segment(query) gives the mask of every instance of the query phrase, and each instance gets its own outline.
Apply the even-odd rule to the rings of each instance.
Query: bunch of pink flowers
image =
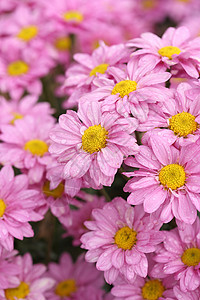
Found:
[[[198,12],[200,5],[198,0],[183,1],[131,0],[69,0],[41,0],[2,0],[0,6],[0,224],[0,300],[196,300],[200,299],[200,78],[200,27],[195,21],[199,16]],[[48,243],[44,261],[31,256],[19,241],[34,237],[37,246],[37,239],[43,239]],[[163,22],[167,18],[177,23],[177,27],[168,27],[160,37],[154,33],[158,22]],[[63,246],[66,237],[71,244],[69,248],[72,256],[66,250],[61,254],[57,240],[57,226]],[[192,11],[197,12],[193,20]]]

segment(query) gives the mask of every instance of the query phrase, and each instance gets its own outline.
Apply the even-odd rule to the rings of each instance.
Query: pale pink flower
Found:
[[[186,27],[180,27],[176,29],[171,27],[166,30],[161,39],[153,33],[148,32],[142,34],[140,38],[136,38],[128,42],[127,45],[130,47],[142,48],[132,53],[133,56],[141,56],[148,55],[149,61],[153,61],[158,63],[162,62],[165,67],[168,68],[172,67],[172,70],[176,70],[177,66],[182,68],[188,75],[194,78],[199,78],[199,68],[200,64],[199,61],[200,57],[199,53],[200,49],[200,38],[191,39],[189,29]]]
[[[167,102],[165,102],[161,105],[152,105],[149,114],[148,119],[143,123],[138,126],[138,131],[146,131],[151,129],[159,127],[163,129],[155,131],[160,131],[160,134],[172,143],[176,142],[177,146],[185,146],[189,144],[194,143],[199,139],[200,135],[200,131],[199,127],[200,121],[200,105],[199,96],[200,86],[191,85],[187,83],[181,83],[178,87],[175,94],[173,98],[169,98]],[[151,132],[148,134],[151,135]]]
[[[67,111],[67,113],[60,116],[59,121],[59,125],[54,128],[50,133],[50,137],[53,142],[49,149],[50,153],[56,158],[58,162],[64,165],[63,173],[62,175],[64,179],[79,179],[83,177],[91,186],[97,185],[95,186],[105,185],[110,186],[118,169],[121,165],[124,157],[136,153],[138,148],[135,138],[130,134],[136,129],[136,123],[134,119],[128,120],[120,119],[119,116],[113,113],[102,113],[101,108],[99,103],[91,101],[80,103],[78,113],[71,111]]]
[[[1,169],[0,174],[0,245],[4,248],[9,251],[13,250],[13,245],[14,237],[21,240],[25,237],[32,237],[34,234],[30,224],[27,222],[32,221],[37,221],[41,219],[41,216],[34,211],[35,209],[40,203],[35,201],[35,197],[37,196],[37,191],[32,189],[28,189],[28,179],[26,175],[19,175],[14,178],[14,171],[10,166],[6,166]]]
[[[2,134],[1,132],[0,138],[2,142],[0,145],[0,157],[1,163],[6,164],[11,164],[17,168],[21,169],[23,172],[27,173],[30,181],[30,183],[35,183],[40,182],[46,169],[46,166],[51,163],[52,159],[48,150],[50,142],[49,137],[49,130],[53,127],[54,123],[54,119],[50,116],[44,120],[41,118],[33,118],[29,116],[22,118],[15,121],[15,125],[2,125],[1,128]]]
[[[177,22],[179,22],[185,18],[189,16],[195,16],[196,12],[199,12],[200,6],[200,4],[198,0],[170,0],[166,1],[163,1],[163,6],[165,10],[167,15],[171,18]]]
[[[84,31],[88,31],[99,22],[101,21],[102,13],[101,2],[96,0],[89,2],[86,0],[75,0],[71,1],[59,0],[60,1],[54,0],[50,2],[43,0],[44,8],[47,14],[50,18],[54,18],[60,22],[60,23],[65,25],[68,32],[80,35]]]
[[[4,249],[1,253],[0,258],[0,289],[3,289],[12,288],[20,284],[19,283],[18,275],[20,271],[18,266],[13,262],[14,257],[17,253],[16,249],[10,252],[9,252]]]
[[[126,159],[125,163],[129,166],[140,169],[126,174],[128,176],[133,176],[134,178],[128,181],[124,188],[125,192],[132,192],[126,200],[131,204],[136,205],[143,204],[145,212],[152,213],[156,211],[160,212],[160,217],[161,221],[167,223],[174,217],[177,219],[190,224],[194,223],[197,216],[197,210],[200,210],[200,187],[198,183],[200,178],[199,165],[199,145],[193,144],[183,147],[179,150],[173,146],[171,146],[163,140],[162,135],[156,134],[148,146],[140,146],[140,152],[134,156]]]
[[[19,42],[19,46],[21,44],[22,47],[31,47],[42,50],[42,47],[45,47],[45,44],[48,37],[54,29],[53,26],[54,25],[52,21],[46,18],[44,9],[42,9],[40,5],[36,5],[34,8],[27,5],[21,5],[16,8],[14,12],[7,17],[9,21],[6,26],[1,30],[4,36],[14,39]]]
[[[83,53],[78,53],[74,55],[75,64],[73,63],[71,67],[69,67],[66,73],[66,79],[63,85],[63,90],[69,93],[68,90],[73,89],[73,93],[64,105],[67,107],[68,103],[72,97],[78,99],[78,95],[79,95],[83,88],[88,88],[90,92],[94,87],[93,82],[96,77],[103,74],[107,77],[109,77],[109,66],[119,66],[128,60],[130,53],[124,44],[114,45],[112,46],[108,46],[102,41],[99,42],[100,46],[93,51],[91,55]]]
[[[111,291],[111,293],[115,296],[114,300],[142,300],[146,299],[165,300],[163,299],[170,300],[174,300],[178,299],[175,296],[172,288],[176,283],[172,276],[170,278],[169,276],[163,279],[158,278],[148,277],[144,278],[137,276],[134,282],[131,284],[125,281],[123,281],[119,284],[114,285],[114,286]]]
[[[83,255],[79,256],[75,264],[74,265],[71,258],[68,253],[63,253],[60,259],[58,264],[54,263],[49,263],[48,269],[47,276],[51,277],[55,282],[54,286],[45,294],[47,300],[70,300],[68,299],[76,300],[87,300],[89,299],[100,300],[103,299],[98,297],[104,293],[101,289],[103,282],[103,278],[101,272],[97,271],[95,267],[96,266],[86,263]]]
[[[9,101],[4,98],[5,97],[0,96],[0,127],[1,125],[10,124],[14,124],[17,119],[21,119],[25,117],[26,116],[30,116],[34,118],[40,117],[44,119],[46,116],[47,120],[51,114],[55,111],[51,108],[49,103],[47,102],[43,102],[37,103],[38,99],[38,96],[34,95],[26,95],[19,101],[9,100]]]
[[[0,69],[0,86],[1,92],[6,93],[10,93],[11,98],[15,99],[19,99],[26,90],[31,94],[39,95],[42,91],[42,85],[39,79],[40,77],[45,76],[54,65],[53,61],[47,54],[45,48],[40,51],[30,48],[26,48],[20,47],[16,41],[10,39],[3,42],[1,46]],[[12,49],[12,51],[9,50]]]
[[[74,246],[78,246],[81,244],[80,239],[83,234],[88,231],[84,224],[84,222],[88,220],[92,220],[92,210],[95,208],[101,208],[105,205],[106,201],[105,197],[101,196],[102,197],[99,197],[95,195],[89,194],[83,192],[79,192],[78,197],[82,200],[84,200],[84,202],[82,201],[78,203],[78,209],[74,210],[76,209],[71,210],[72,221],[70,225],[66,228],[67,232],[66,232],[65,236],[72,236],[73,238],[73,244]]]
[[[154,66],[146,60],[139,60],[134,58],[129,61],[126,67],[121,68],[111,67],[109,68],[109,72],[115,79],[111,79],[102,77],[94,79],[94,84],[98,87],[93,92],[89,93],[86,97],[91,100],[97,100],[102,101],[102,109],[105,111],[114,111],[125,117],[129,116],[130,113],[141,122],[148,118],[149,107],[152,103],[163,102],[169,98],[169,90],[164,87],[163,83],[171,77],[171,74],[164,72],[160,68],[154,69]]]
[[[37,264],[33,265],[32,259],[29,253],[28,253],[23,256],[17,256],[15,259],[15,264],[20,270],[19,277],[20,284],[15,286],[15,288],[9,288],[4,290],[0,290],[0,297],[5,297],[1,299],[17,299],[34,300],[38,299],[39,300],[44,300],[46,299],[44,295],[46,291],[51,289],[55,282],[50,276],[44,276],[46,269],[45,265],[41,264]]]
[[[82,247],[88,250],[86,254],[86,260],[89,262],[96,262],[97,269],[103,271],[106,281],[110,284],[114,282],[119,274],[123,274],[127,280],[134,282],[136,274],[146,278],[148,270],[148,263],[146,253],[150,253],[156,250],[157,245],[162,241],[162,232],[158,232],[162,224],[156,221],[155,217],[147,216],[141,206],[131,207],[126,201],[121,198],[116,198],[107,204],[101,209],[94,209],[92,212],[92,217],[93,221],[86,221],[84,224],[90,231],[86,233],[81,237]]]
[[[174,278],[179,281],[180,287],[183,292],[192,291],[199,289],[200,283],[200,222],[198,217],[192,225],[181,222],[178,222],[178,228],[168,231],[163,232],[164,238],[163,246],[159,250],[157,254],[153,259],[158,263],[155,265],[155,269],[152,270],[152,274],[156,276],[158,275],[160,268],[165,275],[173,274]]]

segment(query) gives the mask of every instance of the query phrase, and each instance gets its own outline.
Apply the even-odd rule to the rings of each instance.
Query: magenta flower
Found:
[[[174,28],[170,27],[166,31],[162,37],[160,38],[154,34],[149,32],[142,34],[140,38],[136,38],[128,42],[127,46],[141,48],[141,50],[138,50],[131,55],[136,56],[141,56],[148,55],[149,62],[156,63],[162,62],[165,67],[168,68],[173,67],[176,71],[176,66],[180,66],[188,75],[194,78],[199,78],[199,67],[200,65],[199,60],[200,42],[200,38],[191,39],[189,29],[185,27]]]
[[[151,139],[151,145],[147,146],[140,146],[140,152],[133,157],[126,159],[125,163],[130,166],[136,168],[140,169],[125,175],[135,177],[127,182],[124,189],[127,192],[131,192],[127,200],[130,204],[137,205],[143,203],[144,210],[148,213],[153,213],[159,209],[161,221],[167,223],[174,217],[177,219],[190,224],[194,223],[197,216],[197,210],[200,210],[200,195],[199,197],[200,188],[198,182],[200,177],[199,166],[200,159],[197,155],[199,151],[199,145],[194,144],[183,147],[179,150],[173,146],[163,142],[162,135],[154,135],[154,139]]]
[[[27,173],[30,181],[30,183],[35,183],[40,182],[46,169],[46,167],[52,160],[50,155],[48,149],[50,143],[49,136],[49,130],[53,127],[54,123],[53,117],[49,116],[44,119],[40,118],[33,118],[28,116],[21,119],[15,121],[15,126],[11,125],[2,125],[1,128],[2,132],[0,138],[4,142],[0,144],[1,163],[6,164],[11,164],[17,168],[21,169],[23,172]]]
[[[136,128],[136,123],[134,119],[125,121],[121,120],[118,115],[109,113],[102,113],[100,105],[96,102],[92,101],[93,102],[84,102],[79,107],[78,113],[71,111],[67,111],[67,113],[60,116],[58,125],[50,132],[50,136],[53,142],[49,149],[50,153],[57,158],[58,162],[64,165],[63,174],[64,179],[79,179],[83,177],[91,186],[96,186],[105,185],[110,186],[118,169],[121,165],[124,157],[136,153],[138,148],[135,138],[131,134]]]
[[[157,222],[154,218],[146,215],[141,206],[133,208],[126,201],[121,198],[115,198],[112,202],[108,203],[101,209],[94,209],[92,213],[92,218],[95,221],[86,221],[84,224],[90,231],[86,233],[81,237],[82,247],[88,250],[86,254],[86,260],[89,262],[97,262],[96,265],[97,269],[103,271],[106,281],[110,284],[114,282],[119,274],[122,274],[128,280],[134,282],[136,274],[146,278],[148,269],[148,262],[145,254],[153,252],[162,240],[162,233],[158,231],[162,224]]]
[[[143,123],[138,126],[138,131],[145,131],[154,128],[158,127],[163,128],[160,133],[164,137],[171,142],[176,142],[176,146],[185,146],[195,142],[199,139],[200,135],[200,131],[199,127],[200,121],[200,107],[199,96],[196,95],[197,91],[199,92],[200,88],[197,86],[186,83],[181,83],[178,87],[174,97],[170,99],[161,106],[156,105],[152,105],[149,114],[148,119]]]
[[[144,60],[132,59],[128,62],[127,67],[123,66],[122,68],[110,67],[109,72],[115,79],[110,79],[102,77],[94,79],[94,83],[97,87],[95,90],[87,95],[88,99],[93,100],[102,100],[102,107],[104,111],[114,111],[125,117],[127,117],[130,113],[141,122],[147,119],[149,110],[149,106],[153,103],[162,102],[169,98],[170,91],[162,85],[171,77],[171,73],[164,72],[159,68],[153,69],[152,65],[147,63],[148,62]]]
[[[18,277],[21,284],[15,286],[15,288],[9,288],[4,290],[0,290],[0,296],[3,297],[2,299],[6,299],[11,300],[15,299],[36,300],[36,299],[45,300],[44,294],[47,290],[51,289],[55,282],[53,279],[48,276],[43,277],[46,270],[46,268],[44,265],[40,264],[33,265],[32,259],[29,253],[28,253],[23,256],[24,257],[20,256],[16,257],[15,261],[15,265],[20,269],[20,273]]]
[[[26,175],[19,175],[14,178],[14,171],[10,166],[6,166],[1,169],[0,174],[0,245],[9,251],[13,250],[13,243],[14,237],[21,240],[25,237],[32,237],[34,234],[30,225],[28,222],[31,221],[37,221],[40,219],[40,215],[37,215],[34,211],[39,203],[34,202],[37,195],[37,191],[28,188],[28,179]]]
[[[102,299],[96,296],[104,294],[101,289],[103,282],[103,278],[101,272],[97,271],[94,265],[88,264],[84,259],[83,255],[79,256],[79,257],[74,265],[71,258],[68,253],[63,253],[60,259],[59,264],[53,263],[49,263],[49,269],[47,273],[47,276],[52,278],[55,282],[54,286],[45,294],[47,300],[67,300],[71,299],[76,300],[87,300],[90,298],[87,298],[90,292],[90,297],[95,300]]]
[[[189,291],[195,291],[197,288],[199,291],[200,281],[200,221],[198,217],[192,225],[178,222],[178,228],[169,231],[163,232],[165,238],[162,246],[158,252],[154,259],[158,263],[155,266],[155,271],[153,268],[152,273],[155,277],[160,271],[161,268],[166,277],[169,274],[173,274],[174,278],[179,281],[181,290],[184,292]]]

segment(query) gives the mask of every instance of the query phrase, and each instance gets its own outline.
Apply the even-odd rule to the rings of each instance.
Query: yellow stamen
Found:
[[[176,54],[180,54],[181,52],[181,51],[178,47],[172,46],[165,46],[158,50],[158,52],[161,56],[168,57],[171,61],[172,59],[172,55]]]
[[[18,287],[17,288],[13,288],[7,289],[5,291],[5,296],[7,300],[11,300],[24,299],[27,297],[30,291],[29,289],[29,285],[26,283],[22,281]]]
[[[38,32],[38,27],[33,25],[32,25],[30,26],[29,26],[22,28],[20,32],[17,35],[17,37],[21,39],[26,42],[30,41],[32,39],[36,36],[37,36]]]
[[[99,73],[104,74],[106,71],[109,65],[110,64],[103,63],[105,64],[101,64],[92,69],[90,73],[90,76],[94,76],[92,75],[96,76],[96,73]]]
[[[22,119],[23,117],[23,115],[18,113],[12,113],[14,117],[13,118],[10,122],[11,125],[14,125],[15,121],[19,119]]]
[[[186,265],[189,266],[197,266],[200,262],[200,249],[198,248],[189,248],[185,250],[181,257],[182,262]]]
[[[106,147],[108,132],[105,128],[100,125],[93,125],[95,126],[90,126],[89,128],[85,130],[83,135],[82,138],[82,146],[83,150],[92,154],[92,153],[100,151],[101,149]]]
[[[178,164],[169,164],[161,169],[159,173],[159,179],[161,184],[166,188],[172,188],[170,189],[175,190],[180,187],[181,187],[185,184],[186,178],[186,174],[183,166],[182,166]]]
[[[157,3],[157,1],[155,0],[143,0],[142,2],[142,6],[143,8],[149,10],[147,9],[152,9],[156,7]]]
[[[49,181],[45,181],[44,186],[43,184],[43,189],[42,189],[44,194],[48,197],[50,196],[54,198],[55,199],[59,198],[63,195],[64,191],[64,187],[63,183],[60,183],[55,189],[51,190],[50,189],[50,183]]]
[[[163,286],[162,282],[156,279],[152,280],[150,280],[146,282],[142,288],[142,295],[143,299],[150,300],[158,300],[161,296],[162,298],[163,293],[165,290],[164,286]]]
[[[56,286],[55,293],[55,294],[61,297],[69,297],[77,290],[76,283],[74,279],[70,279],[62,281]]]
[[[124,227],[123,227],[117,231],[114,238],[115,242],[116,245],[117,243],[118,248],[122,248],[124,250],[131,250],[134,245],[136,244],[137,240],[137,232],[133,230],[127,226],[126,226]]]
[[[71,48],[71,39],[68,37],[59,37],[61,38],[57,38],[54,44],[57,49],[61,51],[63,51],[70,50]]]
[[[4,201],[2,200],[4,199],[0,199],[0,217],[2,218],[4,214],[6,207],[6,205]]]
[[[18,60],[13,62],[8,65],[7,70],[8,74],[12,76],[19,76],[25,74],[29,71],[29,66],[24,61]]]
[[[181,112],[183,113],[179,113],[173,116],[169,119],[169,129],[171,129],[174,133],[175,135],[182,136],[186,137],[188,134],[192,134],[193,133],[197,130],[198,124],[195,120],[195,116],[187,112]]]
[[[137,86],[137,83],[135,81],[129,80],[125,80],[123,81],[119,81],[121,82],[117,83],[113,89],[111,94],[113,95],[120,94],[121,99],[122,98],[126,95],[129,96],[129,92],[130,93],[136,90]]]
[[[24,150],[31,152],[33,155],[42,156],[48,151],[48,145],[43,141],[38,139],[34,139],[29,141],[24,145]]]
[[[79,11],[71,10],[72,11],[65,12],[63,15],[63,17],[66,22],[70,22],[81,23],[83,20],[83,16]]]

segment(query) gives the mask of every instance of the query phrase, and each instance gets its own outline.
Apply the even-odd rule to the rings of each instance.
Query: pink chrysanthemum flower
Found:
[[[22,257],[20,256],[16,257],[15,262],[16,265],[20,270],[19,278],[20,284],[14,288],[9,288],[4,290],[0,290],[0,296],[5,298],[1,299],[14,300],[22,299],[29,300],[45,300],[44,294],[47,290],[51,289],[55,282],[53,279],[48,276],[43,277],[46,270],[46,268],[44,265],[40,264],[33,265],[32,259],[29,252]]]
[[[1,252],[0,259],[0,289],[3,289],[12,288],[18,285],[19,285],[20,282],[18,278],[18,275],[20,271],[18,266],[13,262],[14,257],[17,253],[16,249],[10,252],[4,250]]]
[[[89,2],[86,0],[76,0],[72,1],[58,0],[60,1],[54,0],[50,2],[43,0],[44,6],[45,11],[50,18],[54,18],[66,26],[66,29],[71,33],[80,34],[84,31],[88,31],[99,22],[101,18],[102,14],[101,2],[96,0]]]
[[[73,88],[73,93],[71,97],[67,100],[65,106],[68,107],[70,100],[75,98],[79,99],[78,95],[82,93],[81,92],[83,88],[88,86],[89,88],[88,92],[94,88],[93,82],[95,78],[99,75],[104,74],[107,78],[109,75],[109,66],[118,66],[123,63],[127,61],[130,53],[124,44],[114,45],[109,47],[103,42],[101,41],[99,42],[100,46],[96,49],[95,49],[91,55],[82,53],[78,53],[74,55],[74,60],[77,62],[74,64],[67,70],[66,75],[66,79],[63,85],[63,89],[67,92],[69,89]]]
[[[76,179],[84,177],[86,181],[92,184],[93,181],[96,186],[104,185],[110,186],[118,169],[122,164],[124,156],[135,154],[138,149],[135,138],[130,134],[135,130],[136,126],[135,120],[121,120],[118,115],[109,113],[102,114],[100,104],[94,101],[90,102],[87,101],[81,104],[77,114],[73,111],[67,111],[67,113],[60,116],[58,125],[50,132],[50,136],[53,142],[49,149],[50,153],[57,158],[57,162],[64,164],[63,175],[64,179]]]
[[[133,176],[134,178],[128,181],[124,189],[127,192],[131,192],[127,200],[129,203],[134,205],[143,204],[145,212],[152,213],[159,209],[161,221],[167,223],[174,217],[182,221],[190,224],[194,223],[197,216],[197,210],[200,210],[200,187],[198,183],[200,176],[199,165],[200,161],[197,155],[199,153],[200,149],[199,145],[194,144],[183,147],[179,150],[173,146],[170,146],[162,140],[162,134],[153,137],[149,146],[140,146],[140,150],[138,154],[135,155],[135,158],[131,157],[124,162],[129,166],[140,169],[130,173],[126,173],[127,176]]]
[[[163,232],[164,237],[165,237],[162,248],[159,249],[158,254],[154,258],[157,263],[158,263],[152,271],[152,274],[157,275],[162,268],[162,272],[166,275],[173,274],[174,278],[179,281],[181,290],[185,292],[188,291],[193,291],[200,288],[200,221],[198,217],[193,225],[178,222],[179,227],[169,231]]]
[[[25,47],[30,46],[42,50],[42,47],[45,47],[45,43],[48,36],[53,30],[53,24],[51,20],[45,18],[45,12],[38,4],[34,8],[27,5],[21,5],[17,6],[16,10],[10,15],[8,17],[9,23],[8,21],[7,25],[2,31],[6,37],[10,37],[15,39]]]
[[[19,175],[14,178],[14,171],[10,166],[6,166],[1,169],[0,174],[0,245],[9,251],[13,250],[13,243],[14,237],[21,240],[25,237],[32,237],[34,234],[32,229],[28,221],[37,221],[41,219],[41,216],[34,212],[35,209],[40,203],[35,202],[35,198],[37,195],[37,191],[28,188],[28,179],[26,175]]]
[[[196,86],[185,83],[181,83],[178,87],[176,92],[175,97],[170,99],[161,106],[155,105],[151,107],[147,121],[139,125],[138,128],[139,131],[144,131],[159,127],[163,129],[161,131],[164,137],[169,140],[175,142],[180,146],[185,146],[189,144],[194,143],[199,139],[200,135],[200,130],[199,126],[200,122],[200,106],[199,97],[195,95],[193,91]]]
[[[0,127],[1,125],[10,124],[14,124],[17,119],[21,119],[25,117],[26,116],[30,116],[34,118],[36,118],[39,116],[44,119],[45,117],[50,118],[49,117],[54,111],[47,102],[43,102],[37,103],[38,99],[38,97],[34,95],[26,95],[19,101],[15,101],[11,100],[9,101],[4,98],[4,97],[0,96]]]
[[[85,201],[84,202],[80,201],[78,206],[79,206],[77,210],[71,210],[72,222],[69,227],[68,225],[67,228],[67,232],[64,236],[72,236],[73,238],[73,244],[74,246],[78,246],[81,244],[80,239],[83,234],[88,231],[84,224],[84,222],[88,220],[92,220],[92,210],[95,208],[101,208],[105,205],[106,201],[105,197],[99,197],[95,195],[87,194],[83,192],[78,193],[78,197]]]
[[[112,288],[111,293],[115,296],[114,300],[165,300],[163,299],[170,300],[177,300],[172,289],[176,282],[172,276],[163,279],[150,277],[144,278],[137,276],[135,280],[132,284],[123,281],[119,284],[117,284]]]
[[[11,164],[17,168],[21,169],[23,172],[27,173],[30,181],[30,183],[35,183],[40,182],[46,169],[46,166],[52,161],[48,148],[50,143],[49,136],[49,130],[53,127],[54,123],[54,119],[50,116],[44,120],[40,118],[33,118],[28,116],[21,119],[15,120],[15,125],[2,125],[1,128],[2,134],[1,132],[0,139],[3,141],[0,145],[0,159],[2,164]]]
[[[110,284],[114,282],[119,274],[123,274],[126,279],[130,281],[134,281],[136,274],[146,278],[148,269],[148,262],[145,254],[155,251],[156,247],[162,240],[162,233],[158,231],[162,223],[158,223],[155,218],[146,215],[141,206],[131,207],[126,201],[121,198],[115,198],[112,202],[108,203],[101,209],[94,209],[92,213],[92,217],[95,221],[87,221],[83,224],[91,231],[86,233],[81,237],[82,247],[88,250],[86,254],[86,260],[90,262],[97,262],[96,266],[98,270],[104,271],[104,275],[107,282]]]
[[[102,107],[104,111],[115,111],[126,118],[131,113],[136,118],[143,122],[147,118],[149,110],[149,106],[153,103],[161,102],[169,98],[169,91],[161,84],[165,82],[171,77],[171,74],[164,72],[159,68],[153,70],[152,65],[144,60],[132,59],[128,62],[127,66],[122,68],[110,67],[109,72],[115,79],[102,78],[104,77],[94,79],[94,83],[97,87],[95,90],[87,95],[88,99],[102,100]]]
[[[140,56],[149,55],[149,61],[154,60],[158,61],[156,63],[162,62],[166,68],[174,67],[179,66],[190,76],[195,78],[199,78],[199,68],[200,64],[199,62],[200,54],[199,56],[200,46],[200,38],[191,39],[189,29],[185,27],[174,28],[170,27],[167,30],[161,38],[152,33],[148,32],[142,34],[140,38],[134,39],[128,42],[127,46],[141,48],[132,54],[134,56]]]
[[[26,90],[31,94],[39,95],[42,91],[42,85],[39,79],[40,77],[45,76],[54,65],[53,60],[50,58],[45,49],[42,49],[42,51],[37,51],[31,48],[22,48],[13,40],[2,42],[1,48],[0,67],[0,88],[1,92],[6,93],[10,93],[11,98],[15,99],[19,99]],[[9,50],[12,49],[12,51]]]
[[[84,259],[83,255],[79,256],[79,257],[74,265],[71,258],[68,253],[63,253],[60,259],[59,264],[53,263],[49,263],[49,270],[47,275],[56,281],[54,285],[45,295],[47,300],[67,300],[71,299],[76,300],[88,300],[88,293],[91,292],[90,297],[95,300],[102,299],[100,298],[96,298],[98,293],[102,294],[101,288],[103,284],[103,278],[101,272],[97,271],[94,265],[88,264]]]

